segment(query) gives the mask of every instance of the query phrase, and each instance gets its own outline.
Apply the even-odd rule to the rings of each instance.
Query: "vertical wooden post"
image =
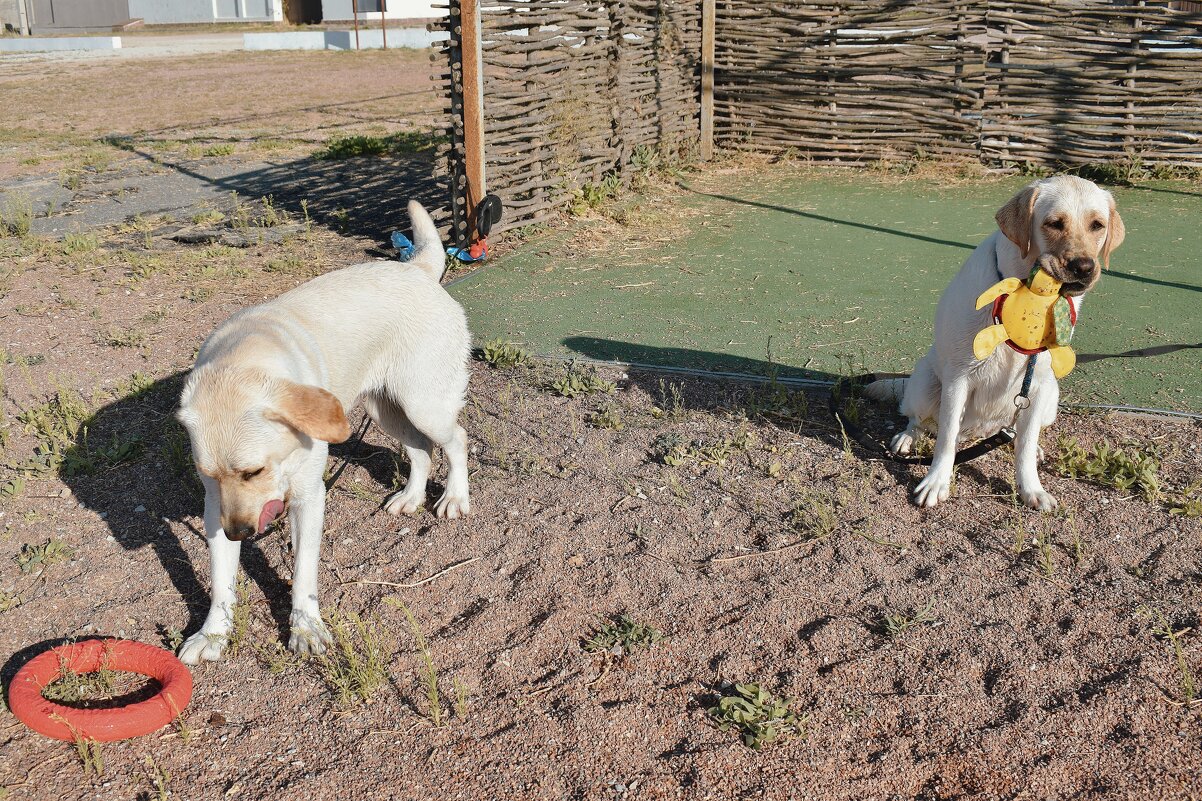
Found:
[[[355,43],[355,49],[360,50],[359,34],[358,15],[357,0],[352,0],[352,6],[354,21]]]
[[[381,8],[381,27],[383,43],[383,51],[388,49],[387,43],[386,24],[387,0],[381,0],[380,6]]]
[[[466,214],[471,241],[475,241],[476,224],[475,213],[477,207],[486,194],[484,139],[483,82],[481,35],[480,0],[462,0],[460,8],[461,14],[461,42],[463,77],[464,160],[467,185],[466,190]]]
[[[702,160],[710,160],[713,154],[714,134],[714,69],[715,47],[715,0],[702,0],[701,70],[700,153]]]

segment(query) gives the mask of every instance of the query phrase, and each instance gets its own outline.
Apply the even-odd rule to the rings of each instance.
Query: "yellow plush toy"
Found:
[[[1058,379],[1066,375],[1075,367],[1076,357],[1069,344],[1076,321],[1076,310],[1071,298],[1060,296],[1061,283],[1041,268],[1051,256],[1043,256],[1036,264],[1026,282],[1016,278],[1008,278],[994,285],[979,296],[975,308],[980,309],[992,303],[994,324],[978,333],[973,344],[975,358],[983,361],[1003,342],[1023,355],[1033,355],[1048,349],[1051,357],[1053,372]]]

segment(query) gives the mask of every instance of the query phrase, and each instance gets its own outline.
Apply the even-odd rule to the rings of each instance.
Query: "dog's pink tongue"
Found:
[[[258,525],[258,533],[262,534],[266,530],[267,526],[279,517],[284,512],[284,505],[282,501],[278,500],[271,500],[265,504],[261,512]]]

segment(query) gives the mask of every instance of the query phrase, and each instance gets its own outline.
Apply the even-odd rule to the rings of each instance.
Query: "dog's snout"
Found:
[[[224,528],[227,539],[234,541],[242,541],[255,534],[256,530],[255,526],[250,523],[239,522]]]
[[[1067,263],[1068,270],[1073,276],[1082,278],[1091,276],[1097,268],[1097,263],[1095,259],[1088,257],[1083,256],[1070,259]]]

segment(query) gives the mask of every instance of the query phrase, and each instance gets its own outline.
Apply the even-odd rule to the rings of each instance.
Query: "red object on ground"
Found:
[[[130,738],[154,732],[171,722],[190,702],[193,689],[192,677],[188,669],[169,651],[134,641],[109,639],[95,639],[56,647],[37,656],[20,669],[9,688],[9,704],[14,715],[30,728],[48,737],[69,741],[81,738],[107,742]],[[57,704],[42,697],[43,688],[60,677],[63,663],[77,673],[94,672],[102,668],[138,673],[156,679],[162,690],[152,698],[123,707],[100,709],[80,709]]]

